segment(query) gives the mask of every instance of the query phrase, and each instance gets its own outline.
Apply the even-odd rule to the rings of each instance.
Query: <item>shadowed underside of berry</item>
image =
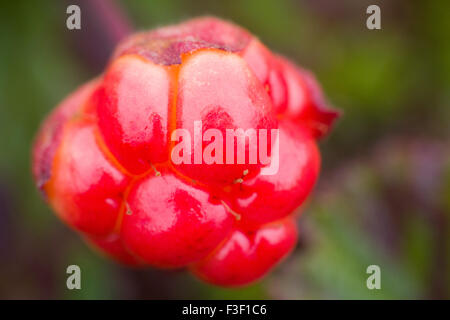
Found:
[[[261,278],[289,253],[296,244],[297,234],[293,211],[303,203],[312,190],[319,175],[320,157],[316,144],[317,139],[328,133],[338,113],[328,108],[320,87],[312,75],[281,56],[274,54],[246,30],[216,18],[206,17],[175,25],[133,35],[119,45],[102,75],[77,90],[59,105],[43,124],[36,138],[33,151],[33,173],[37,186],[62,220],[83,235],[89,244],[117,261],[134,266],[153,266],[161,268],[186,268],[206,281],[223,286],[244,285]],[[276,161],[279,166],[270,175],[267,171]],[[264,137],[260,132],[276,132],[275,136]]]

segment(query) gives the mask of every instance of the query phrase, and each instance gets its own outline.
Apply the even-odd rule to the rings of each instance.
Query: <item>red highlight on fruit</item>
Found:
[[[296,243],[297,233],[294,212],[308,197],[319,175],[320,155],[315,141],[327,133],[339,114],[328,108],[319,85],[311,73],[296,66],[284,58],[271,52],[256,38],[244,29],[216,18],[205,17],[131,36],[119,45],[103,74],[80,88],[62,102],[44,122],[36,138],[33,151],[33,173],[38,188],[61,219],[84,236],[88,243],[116,260],[129,265],[165,268],[186,268],[205,281],[224,286],[245,285],[261,278],[291,252]],[[210,144],[221,134],[220,146],[226,149],[227,130],[237,132],[261,131],[278,133],[276,149],[273,138],[261,140],[272,160],[276,155],[278,169],[270,174],[260,174],[271,163],[232,161],[215,152]],[[173,161],[172,152],[180,141],[171,138],[178,129],[193,137],[183,151],[192,161]],[[234,151],[242,150],[247,158],[258,153],[253,149],[262,145],[258,135],[253,142],[248,137],[233,140]],[[197,161],[206,152],[220,161]],[[209,132],[208,137],[195,138],[197,132]]]

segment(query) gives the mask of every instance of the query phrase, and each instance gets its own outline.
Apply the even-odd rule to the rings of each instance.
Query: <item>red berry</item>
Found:
[[[150,169],[150,163],[166,162],[168,158],[168,117],[171,83],[170,75],[165,68],[135,56],[124,56],[114,60],[104,75],[102,84],[97,90],[94,97],[99,128],[112,154],[133,174],[140,174]]]
[[[62,219],[77,229],[81,231],[96,235],[107,235],[113,232],[122,206],[123,193],[131,179],[118,170],[105,156],[100,149],[96,140],[95,125],[87,120],[72,119],[66,123],[59,148],[54,157],[51,178],[46,185],[45,190],[52,206]]]
[[[118,261],[130,265],[150,265],[163,268],[186,267],[206,281],[225,286],[244,285],[262,277],[293,249],[297,235],[293,211],[305,201],[319,176],[320,157],[316,144],[317,138],[327,133],[338,114],[327,107],[319,86],[312,75],[270,51],[248,32],[232,24],[213,18],[199,18],[184,23],[134,35],[119,45],[103,75],[77,90],[57,107],[42,126],[35,142],[33,153],[33,172],[37,185],[63,221],[81,233],[90,244]],[[256,135],[230,140],[227,135],[229,130],[255,130]],[[278,158],[279,169],[268,176],[265,171],[275,163]],[[270,138],[264,140],[259,131],[268,133]],[[221,147],[226,152],[220,153],[212,145]],[[277,136],[269,135],[276,128]],[[204,158],[208,154],[215,162]],[[264,162],[266,156],[271,163]]]
[[[225,195],[225,200],[235,212],[242,212],[242,222],[248,229],[283,218],[292,213],[298,206],[302,204],[313,188],[319,174],[320,156],[316,144],[304,127],[287,121],[280,121],[279,154],[279,162],[282,166],[275,175],[261,175],[245,180],[240,185],[234,185],[229,194]]]
[[[123,242],[120,235],[113,233],[108,236],[102,237],[86,236],[86,240],[93,248],[98,250],[102,253],[121,263],[131,266],[140,266],[144,264],[140,259],[133,255],[124,247]]]
[[[149,264],[162,267],[180,267],[185,266],[204,257],[209,253],[231,232],[233,224],[233,218],[220,203],[212,203],[207,192],[189,185],[169,172],[162,171],[160,176],[147,176],[135,183],[130,192],[127,199],[128,212],[123,217],[121,232],[123,240],[131,251],[135,253]]]
[[[224,243],[211,253],[211,255],[195,264],[192,269],[197,275],[206,281],[220,285],[242,285],[256,280],[262,276],[283,258],[288,255],[295,245],[297,238],[297,229],[295,224],[290,218],[288,220],[262,226],[255,231],[244,231],[238,230],[234,231]]]
[[[178,92],[176,110],[176,127],[187,129],[192,137],[195,137],[194,126],[195,120],[202,120],[202,132],[210,128],[220,130],[222,136],[226,138],[226,129],[273,129],[277,126],[270,99],[263,86],[249,68],[244,60],[236,54],[215,50],[198,50],[185,59],[180,68],[178,80]],[[195,149],[191,157],[191,164],[176,166],[183,174],[207,184],[230,184],[242,176],[243,171],[247,169],[251,173],[257,171],[260,166],[256,164],[238,164],[237,152],[234,153],[233,161],[235,165],[226,164],[226,153],[221,157],[224,164],[194,164]],[[258,144],[247,143],[245,147],[247,158],[252,149],[257,149]],[[207,143],[200,141],[200,149],[204,150]],[[270,149],[270,141],[268,138],[268,144],[267,148]],[[227,149],[223,140],[223,150]],[[238,142],[234,143],[236,150]]]

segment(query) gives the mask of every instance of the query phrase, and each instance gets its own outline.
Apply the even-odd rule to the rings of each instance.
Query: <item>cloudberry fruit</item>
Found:
[[[338,113],[328,108],[319,86],[311,73],[272,53],[256,38],[245,30],[216,18],[206,17],[175,25],[133,35],[119,45],[102,75],[79,88],[56,108],[43,124],[36,139],[33,152],[33,173],[37,186],[62,220],[82,234],[86,241],[115,259],[129,265],[148,265],[164,268],[187,268],[206,281],[225,286],[244,285],[262,277],[292,250],[296,243],[297,232],[293,211],[306,200],[318,177],[320,161],[316,140],[328,132]],[[212,151],[208,141],[217,147],[228,148],[228,129],[277,131],[277,139],[262,139],[259,134],[253,142],[248,135],[240,140],[233,136],[231,156]],[[271,162],[278,155],[279,170],[269,175],[261,173],[270,163],[239,161],[238,150],[244,150],[246,160],[254,153],[261,160],[257,148],[265,149]],[[173,157],[178,141],[186,144],[180,154],[186,161],[176,162]],[[199,129],[204,132],[214,128],[214,138],[196,139]],[[211,151],[215,161],[198,161],[207,150]],[[176,137],[177,129],[183,129],[192,139]],[[218,134],[227,139],[218,141]]]

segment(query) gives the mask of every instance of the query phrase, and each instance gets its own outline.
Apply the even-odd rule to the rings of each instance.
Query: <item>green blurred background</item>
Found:
[[[35,299],[182,298],[369,299],[450,298],[450,1],[301,0],[199,1],[138,0],[124,1],[28,1],[0,1],[0,299]],[[330,101],[345,112],[331,136],[321,143],[324,161],[320,182],[299,220],[300,242],[295,252],[271,274],[255,285],[239,289],[223,289],[202,283],[183,271],[168,272],[151,269],[137,271],[121,267],[91,251],[78,236],[57,219],[39,196],[30,175],[30,147],[40,122],[53,107],[77,86],[99,73],[117,40],[133,29],[146,29],[209,13],[230,20],[247,28],[273,50],[288,56],[317,75]],[[66,6],[79,3],[82,13],[82,31],[68,31],[66,27]],[[66,290],[66,266],[78,264],[82,271],[82,290]],[[366,7],[377,3],[381,9],[382,30],[367,30],[366,25]],[[367,290],[366,267],[373,264],[381,266],[382,290]]]

